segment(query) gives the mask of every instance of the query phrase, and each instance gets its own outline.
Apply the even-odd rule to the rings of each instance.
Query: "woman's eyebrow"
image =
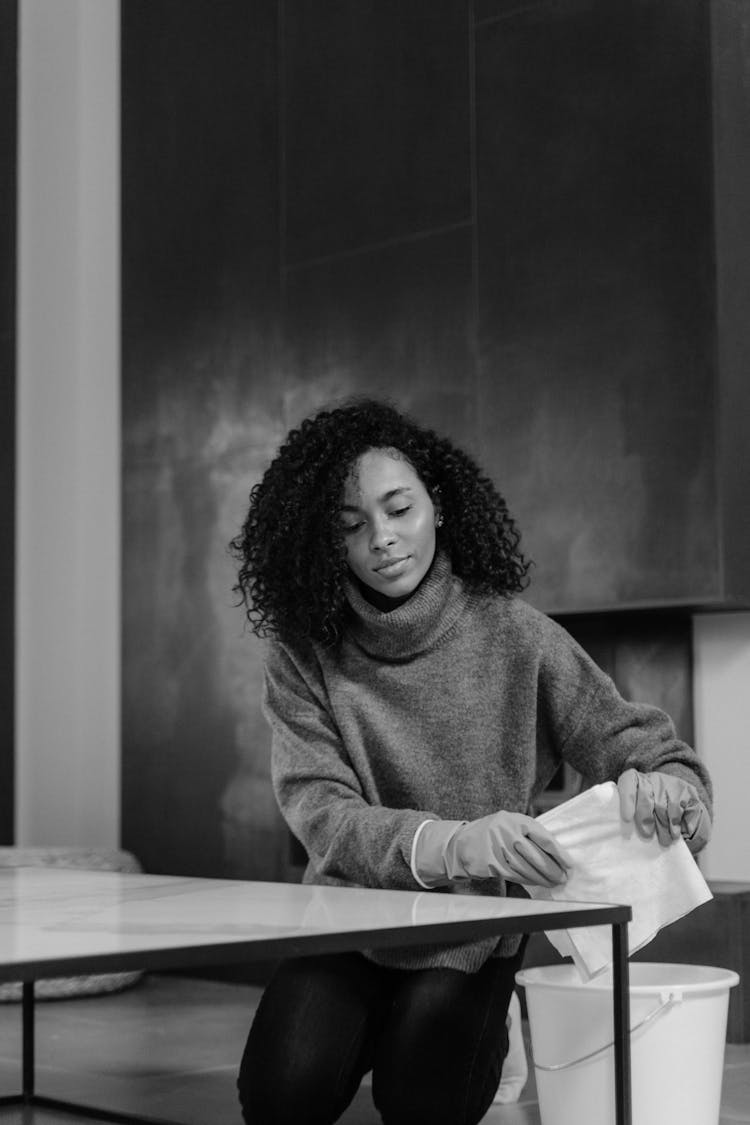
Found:
[[[402,494],[407,493],[412,491],[411,487],[405,485],[403,486],[399,486],[384,493],[379,499],[379,503],[385,503],[395,496]]]
[[[378,502],[382,504],[387,502],[395,496],[412,492],[412,487],[404,485],[389,490],[378,498]],[[340,510],[343,512],[357,512],[361,509],[356,505],[342,504]]]

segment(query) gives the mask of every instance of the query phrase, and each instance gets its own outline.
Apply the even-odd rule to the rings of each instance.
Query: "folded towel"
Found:
[[[551,888],[532,886],[526,888],[533,899],[630,904],[633,916],[627,928],[630,954],[646,945],[661,929],[713,897],[683,839],[663,847],[655,837],[644,839],[632,824],[622,821],[617,786],[611,781],[588,789],[537,818],[571,854],[574,864],[565,884]],[[563,956],[571,956],[583,978],[588,980],[604,971],[612,965],[611,928],[600,926],[548,932],[547,937]]]

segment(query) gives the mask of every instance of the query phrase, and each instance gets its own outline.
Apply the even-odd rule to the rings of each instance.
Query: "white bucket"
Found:
[[[729,989],[739,983],[737,972],[704,966],[634,962],[629,965],[630,981],[632,1088],[633,1125],[662,1125],[673,1121],[683,1125],[719,1125]],[[608,973],[584,984],[572,963],[521,970],[515,980],[525,988],[542,1125],[579,1125],[583,1122],[615,1125],[612,973]]]

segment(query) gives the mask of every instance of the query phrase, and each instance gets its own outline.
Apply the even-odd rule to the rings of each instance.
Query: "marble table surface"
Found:
[[[533,901],[423,892],[375,890],[57,868],[31,867],[0,870],[0,980],[36,979],[71,972],[210,965],[315,952],[465,940],[497,934],[621,922],[629,917],[628,906]]]

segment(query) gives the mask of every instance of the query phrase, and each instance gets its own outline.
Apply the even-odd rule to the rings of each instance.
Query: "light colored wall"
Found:
[[[114,845],[119,839],[119,53],[119,0],[21,0],[19,12],[19,109],[17,587],[17,694],[16,843]]]
[[[715,788],[715,819],[712,840],[705,851],[702,866],[704,875],[709,879],[750,881],[750,816],[748,812],[748,796],[750,792],[750,612],[700,615],[694,618],[694,681],[695,741],[712,774]]]

